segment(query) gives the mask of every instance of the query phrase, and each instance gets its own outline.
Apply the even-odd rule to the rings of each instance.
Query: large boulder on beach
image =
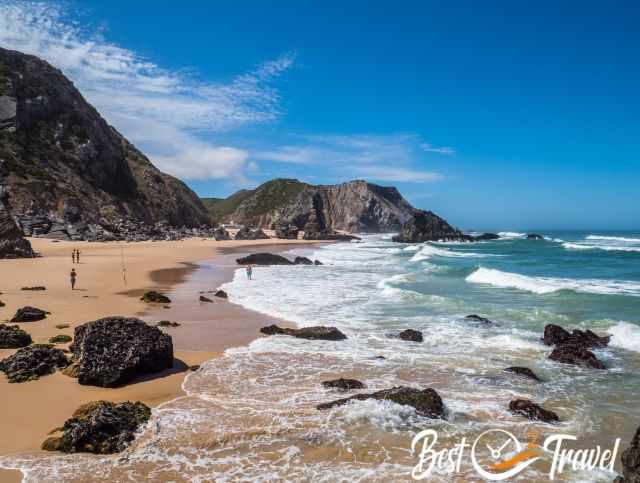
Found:
[[[9,357],[0,361],[0,371],[5,372],[10,383],[20,383],[35,380],[42,376],[54,373],[58,369],[68,366],[69,362],[65,354],[62,350],[53,348],[51,345],[35,344],[20,349],[15,353]]]
[[[15,325],[0,324],[0,349],[8,349],[25,347],[31,344],[32,342],[31,336],[26,332]]]
[[[104,454],[118,453],[124,450],[130,442],[134,440],[136,432],[150,419],[151,411],[149,407],[140,402],[125,402],[117,404],[112,402],[102,401],[94,401],[86,404],[78,408],[62,427],[56,430],[59,435],[52,436],[45,440],[42,445],[43,450],[71,453],[83,452],[87,453]]]
[[[367,386],[360,381],[353,379],[340,378],[335,380],[323,381],[322,384],[323,387],[329,389],[334,389],[345,392],[352,390],[363,389]]]
[[[214,296],[220,298],[224,299],[228,299],[228,295],[224,290],[218,289],[214,294]]]
[[[474,241],[472,237],[464,234],[459,230],[453,227],[443,219],[430,211],[416,210],[411,218],[403,225],[400,233],[392,238],[393,242],[412,243],[421,243],[429,241]]]
[[[590,330],[583,331],[575,328],[571,333],[559,326],[553,324],[549,324],[544,328],[543,342],[547,345],[558,345],[565,344],[581,346],[587,348],[602,348],[608,346],[610,340],[610,336],[599,336]]]
[[[382,401],[389,401],[399,404],[413,407],[418,415],[434,419],[445,419],[445,407],[438,393],[433,388],[422,389],[418,389],[406,387],[395,387],[371,393],[354,395],[348,398],[340,399],[330,402],[321,404],[317,406],[317,410],[325,410],[344,405],[354,401],[359,401],[372,399]]]
[[[597,358],[595,354],[583,346],[567,344],[561,344],[554,349],[548,357],[551,360],[567,364],[575,365],[588,368],[602,369],[606,369],[605,364]]]
[[[141,300],[147,303],[159,303],[166,304],[171,303],[170,298],[156,291],[149,291],[144,294],[141,298]]]
[[[231,237],[229,233],[225,228],[221,227],[217,227],[213,232],[213,236],[216,241],[224,241],[231,240]]]
[[[29,241],[25,239],[22,231],[17,225],[9,212],[0,198],[0,259],[9,258],[32,258],[36,256]],[[0,186],[0,193],[2,191]]]
[[[313,340],[329,340],[336,341],[343,340],[347,338],[341,331],[334,327],[316,326],[297,329],[289,328],[282,328],[274,324],[260,329],[260,332],[266,335],[287,335],[299,338]]]
[[[73,354],[72,365],[67,372],[70,376],[77,377],[80,384],[107,387],[115,387],[126,383],[139,376],[162,371],[171,368],[173,364],[173,351],[172,338],[157,328],[148,325],[139,319],[120,317],[108,317],[83,324],[75,328],[73,344],[69,347]]]
[[[629,447],[624,450],[621,455],[621,460],[623,472],[623,476],[616,479],[614,483],[640,483],[640,427],[638,427]]]
[[[518,375],[518,376],[539,382],[543,381],[530,369],[525,367],[515,366],[511,366],[513,367],[508,367],[504,369],[504,371]]]
[[[15,323],[30,322],[44,320],[47,316],[48,312],[41,309],[29,306],[26,306],[19,309],[18,310],[10,321],[10,322]]]
[[[537,404],[527,399],[514,399],[509,404],[509,411],[515,414],[524,416],[530,420],[539,421],[547,423],[559,422],[559,417],[552,411],[543,408]]]
[[[423,342],[423,336],[422,332],[412,329],[406,329],[398,334],[398,338],[402,340],[414,342]]]
[[[275,227],[275,232],[276,238],[281,239],[297,239],[300,231],[298,227],[290,224],[280,224]]]
[[[237,264],[242,265],[262,265],[266,266],[273,265],[291,265],[294,263],[282,256],[274,254],[268,253],[256,253],[237,259],[236,260]]]
[[[253,230],[248,227],[243,227],[236,233],[235,238],[237,240],[250,240],[269,239],[269,236],[265,234],[263,230],[259,229]]]

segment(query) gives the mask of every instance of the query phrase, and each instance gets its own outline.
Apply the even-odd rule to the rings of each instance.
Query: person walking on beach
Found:
[[[247,278],[248,280],[252,280],[252,273],[253,269],[251,265],[248,265],[246,269]]]
[[[74,268],[72,268],[70,275],[70,281],[72,290],[75,290],[75,286],[76,282],[77,274]]]
[[[79,261],[80,257],[80,253],[79,249],[76,249],[76,262],[77,264],[81,263]]]
[[[72,263],[75,264],[76,262],[76,251],[74,248],[72,251]]]

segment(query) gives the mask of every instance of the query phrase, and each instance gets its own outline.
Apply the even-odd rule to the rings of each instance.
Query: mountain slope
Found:
[[[103,119],[74,86],[60,71],[39,58],[0,48],[0,192],[14,216],[28,213],[47,217],[54,222],[79,225],[88,224],[112,227],[122,222],[148,224],[163,222],[176,226],[197,226],[210,223],[210,216],[199,198],[181,181],[161,172],[139,151]]]
[[[254,190],[242,190],[223,201],[212,204],[211,212],[218,221],[231,221],[258,228],[273,229],[277,226],[291,224],[298,228],[316,231],[335,230],[354,232],[382,232],[398,230],[412,215],[415,210],[401,195],[395,187],[384,187],[358,180],[336,185],[323,185],[315,186],[292,179],[277,179],[265,183]]]

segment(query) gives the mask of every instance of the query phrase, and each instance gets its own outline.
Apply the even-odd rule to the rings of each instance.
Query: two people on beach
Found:
[[[248,265],[246,268],[246,272],[247,278],[248,280],[252,280],[253,269],[252,265]]]
[[[80,255],[80,251],[78,249],[74,249],[72,252],[72,262],[75,264],[79,264]]]

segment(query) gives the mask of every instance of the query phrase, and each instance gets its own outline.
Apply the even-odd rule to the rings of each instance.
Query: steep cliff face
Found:
[[[414,214],[403,226],[399,234],[393,237],[393,241],[407,243],[420,243],[430,241],[476,241],[475,238],[465,234],[450,225],[447,221],[430,211],[417,210]]]
[[[211,212],[221,221],[232,221],[258,228],[272,229],[281,225],[292,225],[305,231],[330,231],[337,230],[353,232],[387,232],[397,230],[411,217],[415,210],[400,194],[396,188],[379,186],[363,181],[353,181],[337,185],[324,185],[316,186],[289,179],[277,179],[266,183],[251,191],[244,190],[223,201],[212,204]]]
[[[61,223],[113,226],[122,221],[149,224],[165,222],[171,225],[196,226],[210,222],[210,216],[200,200],[184,183],[159,171],[148,159],[103,119],[74,86],[60,71],[39,58],[0,48],[0,191],[13,215],[29,213],[47,217]]]

